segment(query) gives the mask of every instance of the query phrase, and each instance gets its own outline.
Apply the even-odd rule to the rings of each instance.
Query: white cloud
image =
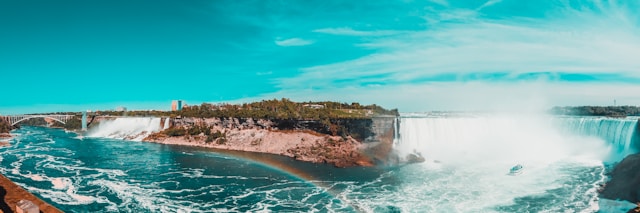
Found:
[[[550,107],[556,105],[608,105],[615,99],[626,104],[640,105],[640,85],[616,82],[557,82],[551,81],[495,82],[479,80],[468,82],[457,81],[447,82],[421,82],[415,80],[448,74],[461,75],[479,73],[505,73],[510,76],[539,72],[555,72],[585,74],[609,74],[619,76],[640,77],[640,61],[636,59],[640,52],[640,17],[631,11],[632,7],[611,3],[606,5],[574,6],[565,6],[552,11],[544,18],[513,17],[509,19],[488,19],[477,10],[459,9],[449,9],[430,15],[434,19],[424,31],[408,31],[371,38],[357,45],[374,50],[372,54],[352,60],[305,68],[295,77],[276,79],[281,91],[265,95],[260,98],[288,97],[302,101],[311,98],[318,100],[358,101],[365,103],[378,103],[388,107],[397,107],[404,111],[443,110],[497,108],[501,107],[518,108],[530,106]],[[376,32],[359,31],[348,28],[326,28],[315,31],[339,35],[366,36]],[[488,0],[483,7],[494,5],[500,1]],[[367,79],[373,86],[361,86],[362,79]]]
[[[502,2],[502,0],[489,0],[486,2],[477,9],[478,10],[485,9],[483,8],[488,7],[498,3]]]
[[[299,38],[291,38],[289,39],[280,40],[280,39],[275,40],[275,43],[280,46],[304,46],[309,45],[314,43],[315,42],[311,40],[307,40]]]
[[[556,82],[534,81],[532,82],[503,82],[499,83],[479,82],[445,82],[415,85],[392,85],[368,87],[344,87],[319,90],[309,89],[285,90],[239,101],[243,102],[286,97],[296,101],[307,101],[312,100],[323,101],[327,100],[345,102],[358,102],[368,104],[377,104],[387,108],[397,108],[402,112],[415,112],[437,110],[462,110],[539,111],[547,110],[554,106],[581,105],[612,105],[615,98],[619,105],[640,105],[640,97],[635,94],[640,94],[640,85],[634,84],[581,83],[569,82]]]
[[[563,10],[565,14],[563,19],[546,20],[516,19],[499,21],[474,19],[461,23],[442,24],[421,32],[410,32],[379,38],[360,45],[379,50],[375,53],[353,60],[302,69],[302,73],[296,77],[280,79],[280,86],[284,89],[301,86],[330,87],[336,79],[355,79],[368,76],[377,75],[400,82],[442,74],[452,73],[456,74],[506,72],[516,75],[521,73],[540,72],[597,73],[609,73],[632,76],[640,76],[640,61],[636,60],[640,52],[640,37],[636,36],[640,31],[637,25],[620,23],[628,23],[630,19],[624,11],[614,10],[602,15],[597,15],[593,11]],[[327,32],[357,33],[347,28],[323,30]]]

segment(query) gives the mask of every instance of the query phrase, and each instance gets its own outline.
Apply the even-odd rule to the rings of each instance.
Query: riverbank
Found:
[[[4,176],[0,174],[0,210],[3,212],[16,212],[16,205],[18,201],[23,200],[28,200],[32,202],[40,208],[40,212],[47,213],[61,213],[62,211],[51,205],[45,202],[39,198],[20,187]]]
[[[10,145],[8,141],[13,137],[8,133],[0,133],[0,147],[7,146],[9,146]]]
[[[396,165],[408,158],[395,156],[391,149],[396,129],[396,118],[392,116],[384,116],[371,118],[351,119],[337,119],[325,121],[316,120],[235,118],[194,118],[190,117],[161,121],[163,130],[144,137],[143,141],[168,144],[204,147],[217,149],[254,152],[281,155],[290,157],[296,160],[317,163],[325,163],[340,167],[386,165]],[[142,131],[131,134],[136,138],[146,133]],[[423,162],[424,158],[416,159],[410,158],[411,162]],[[104,127],[108,129],[119,129],[119,127]],[[138,121],[144,123],[148,121]],[[117,132],[121,130],[111,130]]]
[[[612,200],[616,200],[627,201],[631,203],[640,203],[640,181],[640,154],[633,154],[624,158],[621,162],[617,164],[609,175],[610,179],[604,186],[600,192],[600,197]],[[640,211],[640,204],[639,206],[629,211],[630,212],[636,212]]]
[[[203,135],[189,136],[176,136],[172,137],[161,133],[151,135],[142,141],[166,144],[203,147],[216,149],[266,153],[286,156],[291,157],[297,160],[316,163],[325,163],[332,164],[338,167],[365,166],[374,166],[372,158],[363,153],[367,146],[350,137],[345,137],[324,135],[309,131],[293,131],[295,130],[282,131],[251,129],[240,130],[226,129],[223,138],[218,138],[214,141],[207,142],[207,137]]]

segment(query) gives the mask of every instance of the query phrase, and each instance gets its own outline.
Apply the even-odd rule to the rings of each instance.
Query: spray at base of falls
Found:
[[[117,118],[113,120],[105,120],[100,122],[98,126],[91,128],[86,135],[88,137],[97,137],[141,141],[149,135],[155,132],[158,132],[162,130],[161,122],[161,118],[145,117],[125,117],[121,118]],[[167,122],[169,118],[164,121]]]
[[[400,116],[399,136],[393,149],[401,156],[413,153],[421,153],[427,162],[402,167],[393,174],[404,184],[397,193],[383,192],[379,195],[369,199],[371,203],[396,206],[404,210],[420,209],[429,212],[563,212],[568,209],[578,212],[595,212],[600,208],[598,202],[598,186],[606,181],[605,166],[606,162],[615,162],[621,160],[625,153],[634,151],[634,137],[638,119],[632,118],[622,119],[591,117],[565,117],[517,115],[472,115],[454,116],[448,115],[430,116],[413,114]],[[522,173],[516,176],[509,175],[509,169],[520,163],[524,168]],[[586,130],[595,127],[603,130]],[[397,197],[403,197],[398,200],[392,200]],[[412,198],[417,198],[410,201],[404,201]]]
[[[163,130],[164,130],[168,129],[170,126],[170,118],[166,118],[164,119]]]
[[[636,152],[635,144],[638,119],[634,118],[623,119],[596,117],[568,117],[526,116],[520,117],[492,115],[488,116],[466,117],[420,117],[414,116],[401,118],[399,131],[400,137],[394,147],[401,155],[416,152],[422,153],[424,157],[441,160],[449,158],[453,161],[475,155],[485,160],[500,158],[504,160],[519,159],[558,160],[553,158],[560,158],[575,155],[598,155],[598,159],[618,161],[627,155]]]

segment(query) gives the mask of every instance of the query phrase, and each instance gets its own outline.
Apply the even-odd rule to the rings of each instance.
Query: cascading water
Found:
[[[163,130],[168,129],[170,126],[170,118],[165,118],[164,121]]]
[[[565,149],[575,145],[574,149],[582,149],[581,147],[595,145],[594,140],[601,140],[611,151],[610,155],[615,155],[612,160],[619,160],[626,155],[636,152],[635,143],[638,118],[573,117],[520,117],[486,116],[464,117],[450,117],[442,116],[430,117],[413,115],[401,118],[400,138],[395,148],[402,153],[421,152],[435,157],[443,152],[431,153],[438,149],[475,150],[475,152],[484,152],[488,150],[511,150],[508,152],[522,157],[529,154],[519,152],[524,149],[528,153],[544,154],[548,156],[550,150],[545,146]],[[502,155],[510,155],[506,153],[487,153],[493,157],[497,154]]]
[[[132,140],[135,141],[140,141],[152,133],[157,132],[161,130],[161,118],[139,117],[127,117],[123,118],[117,118],[113,120],[105,120],[100,122],[98,126],[90,129],[87,134],[88,137],[97,137]]]
[[[74,134],[54,129],[27,127],[17,131],[12,146],[0,149],[1,172],[24,187],[69,212],[104,212],[119,211],[163,212],[236,211],[240,212],[269,211],[406,212],[595,212],[604,205],[598,203],[597,188],[605,179],[603,161],[610,152],[632,150],[637,121],[629,119],[527,116],[467,115],[455,117],[444,114],[428,117],[417,115],[410,117],[401,117],[394,128],[398,140],[394,147],[404,153],[421,152],[427,162],[388,168],[335,169],[293,161],[285,157],[271,156],[283,160],[278,162],[326,175],[313,181],[329,188],[318,188],[307,182],[263,172],[265,168],[227,156],[187,147],[161,145],[153,143],[129,143],[119,140],[86,138],[78,139]],[[142,136],[163,128],[161,118],[119,118],[105,121],[89,130],[88,136],[126,139]],[[516,176],[506,175],[514,164],[523,164],[523,173]],[[629,209],[636,205],[628,203],[629,207],[615,207]]]
[[[393,123],[394,131],[394,137],[393,142],[394,146],[398,144],[400,138],[399,133],[400,120],[397,116],[394,120],[394,125]]]
[[[554,117],[534,115],[446,115],[433,116],[414,114],[400,117],[399,139],[394,147],[401,155],[418,152],[427,159],[426,163],[404,167],[398,171],[398,176],[403,177],[406,187],[399,191],[409,191],[409,197],[419,197],[426,201],[422,207],[426,211],[440,211],[446,209],[455,212],[465,211],[478,212],[514,212],[533,211],[560,212],[570,209],[576,211],[595,211],[599,208],[597,201],[597,185],[605,181],[603,162],[609,160],[616,161],[633,148],[633,137],[638,119],[587,118],[575,117]],[[524,167],[523,173],[517,176],[507,175],[510,168],[521,163]],[[410,206],[406,209],[415,209],[411,202],[397,201],[393,205]],[[382,202],[390,196],[404,196],[399,194],[392,194],[388,196],[382,196],[376,202]]]
[[[563,118],[558,118],[558,120],[561,125],[561,129],[566,132],[584,136],[596,137],[601,139],[612,145],[616,152],[624,155],[636,152],[636,140],[638,117],[622,118],[592,117],[565,117]]]

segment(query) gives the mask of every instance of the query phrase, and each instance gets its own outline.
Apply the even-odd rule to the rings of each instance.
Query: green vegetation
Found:
[[[52,127],[60,127],[69,130],[78,130],[82,128],[81,115],[75,115],[74,117],[70,119],[64,124],[57,122],[53,123]]]
[[[160,111],[156,110],[119,112],[117,111],[98,111],[89,113],[89,117],[94,116],[119,116],[142,117],[176,117],[180,116],[185,117],[210,118],[226,118],[230,117],[239,118],[289,119],[304,120],[338,119],[347,118],[368,118],[383,115],[397,116],[399,114],[397,109],[388,110],[378,105],[362,105],[358,103],[343,103],[326,101],[320,102],[294,102],[288,99],[284,98],[279,100],[276,99],[250,103],[238,104],[218,104],[202,103],[201,105],[185,106],[182,111]],[[75,112],[58,112],[56,113],[42,113],[45,114],[75,114],[77,118],[81,118],[81,113]]]
[[[376,105],[363,105],[354,102],[350,104],[346,103],[332,102],[327,101],[323,102],[294,102],[284,98],[280,100],[275,99],[243,104],[214,104],[204,103],[200,105],[188,106],[184,107],[182,111],[158,111],[154,110],[148,111],[130,111],[126,112],[106,111],[100,111],[92,113],[90,115],[111,116],[148,116],[159,117],[163,116],[170,117],[175,117],[180,116],[185,117],[212,118],[216,117],[221,118],[225,117],[244,118],[283,119],[314,120],[344,118],[368,118],[381,115],[390,115],[394,116],[398,115],[398,109],[388,110]]]
[[[65,129],[76,130],[81,129],[82,127],[82,125],[81,116],[76,115],[73,119],[69,119],[63,126]]]
[[[226,143],[226,133],[223,133],[219,131],[216,131],[216,132],[210,135],[208,135],[206,140],[204,141],[208,143],[215,141],[216,141],[217,144],[222,144]]]
[[[372,133],[366,131],[371,124],[368,118],[379,116],[399,116],[398,109],[387,110],[377,105],[362,105],[358,103],[343,103],[326,101],[322,102],[296,102],[283,98],[243,104],[213,104],[205,103],[193,106],[185,106],[182,111],[159,111],[155,110],[119,112],[115,111],[99,111],[88,113],[88,125],[92,126],[91,122],[95,116],[167,117],[176,118],[182,117],[203,118],[219,118],[223,119],[236,118],[242,120],[246,118],[263,119],[275,122],[275,127],[280,130],[307,129],[318,133],[344,137],[351,136],[361,141]],[[223,143],[227,140],[224,133],[215,134],[211,132],[212,127],[195,125],[187,129],[179,128],[170,128],[162,132],[168,136],[193,136],[204,134],[209,142]],[[72,130],[76,130],[81,128],[82,113],[76,112],[58,112],[49,114],[58,114],[75,115],[74,119],[69,120],[65,125],[58,123],[53,125]]]
[[[577,106],[575,107],[555,107],[551,109],[551,113],[559,115],[566,115],[589,116],[609,116],[613,117],[636,116],[640,116],[640,107],[634,106]]]
[[[193,136],[197,136],[203,134],[206,138],[205,142],[210,143],[215,141],[218,144],[222,144],[226,143],[226,133],[218,131],[214,132],[211,131],[212,127],[204,125],[195,125],[188,128],[176,127],[172,127],[162,131],[161,134],[165,134],[165,135],[174,137],[177,136],[187,136],[185,135]]]
[[[284,98],[280,100],[264,100],[260,102],[233,105],[227,104],[216,105],[203,103],[199,106],[192,106],[186,107],[177,114],[186,117],[198,117],[202,118],[223,117],[248,118],[281,119],[312,120],[332,119],[343,118],[368,118],[380,115],[398,115],[397,109],[392,110],[388,110],[376,105],[370,105],[364,106],[357,103],[350,103],[352,104],[333,102],[306,102],[300,103],[291,101]]]
[[[25,120],[18,123],[21,126],[48,126],[48,124],[44,118],[32,118]],[[57,120],[56,123],[58,123]]]
[[[163,133],[169,136],[182,136],[186,135],[187,131],[185,129],[179,128],[170,128],[165,130],[164,129]]]

